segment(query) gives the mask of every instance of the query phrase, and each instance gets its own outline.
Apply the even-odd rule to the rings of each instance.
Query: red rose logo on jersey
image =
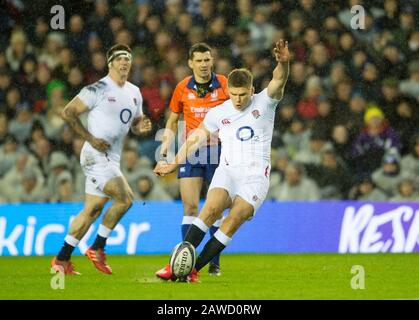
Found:
[[[257,120],[260,116],[259,109],[258,111],[257,109],[252,111],[252,114]]]
[[[231,123],[229,119],[223,119],[222,122],[223,125],[226,125]]]

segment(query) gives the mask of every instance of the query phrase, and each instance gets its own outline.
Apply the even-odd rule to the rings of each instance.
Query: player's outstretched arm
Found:
[[[102,152],[105,152],[110,146],[108,142],[102,139],[98,139],[91,135],[83,125],[80,120],[79,115],[87,111],[88,109],[86,105],[77,97],[75,97],[66,105],[64,109],[61,113],[61,116],[66,123],[72,128],[74,132],[90,143],[93,147]]]
[[[160,158],[163,158],[162,159],[167,157],[169,147],[174,139],[178,128],[178,122],[181,114],[171,111],[170,110],[170,114],[166,124],[166,126],[163,134],[161,147],[160,152]]]
[[[274,54],[275,58],[278,63],[273,72],[273,77],[268,86],[268,96],[273,99],[279,100],[283,97],[285,85],[288,78],[289,72],[289,66],[290,54],[288,48],[288,42],[281,39],[280,41],[276,43],[274,50]]]
[[[158,163],[153,171],[158,175],[164,175],[172,172],[176,170],[179,164],[184,163],[188,156],[196,152],[196,151],[203,143],[203,142],[207,140],[210,135],[210,133],[206,128],[203,123],[188,137],[186,141],[182,146],[175,157],[173,163],[168,164]]]

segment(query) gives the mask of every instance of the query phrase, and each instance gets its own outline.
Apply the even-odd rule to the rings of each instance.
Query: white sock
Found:
[[[65,242],[73,247],[77,247],[80,241],[81,240],[79,240],[74,237],[70,235],[67,235],[64,240]]]
[[[195,216],[184,216],[182,220],[182,225],[186,225],[184,224],[188,225],[192,224],[196,218]]]
[[[209,228],[198,216],[193,222],[193,224],[203,231],[204,233],[208,232]]]
[[[213,225],[213,227],[215,227],[219,228],[223,219],[223,218],[216,220]]]
[[[112,231],[112,229],[110,229],[105,226],[101,224],[100,223],[98,231],[98,235],[104,238],[108,238],[110,235]]]
[[[219,229],[219,231],[218,229],[214,235],[215,238],[223,244],[223,245],[228,246],[232,240],[233,239],[229,237],[225,234]]]

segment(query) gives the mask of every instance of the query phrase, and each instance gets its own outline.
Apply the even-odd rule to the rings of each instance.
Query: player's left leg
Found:
[[[205,177],[207,182],[211,183],[213,177],[218,166],[220,158],[221,150],[221,145],[219,144],[217,145],[212,145],[207,147],[207,162],[205,166]],[[219,254],[214,256],[214,257],[210,262],[208,270],[209,275],[216,276],[221,276],[220,259],[220,254]],[[214,235],[219,229],[220,225],[222,221],[222,215],[221,218],[215,221],[213,225],[209,228],[210,237],[214,236]]]
[[[248,220],[253,216],[254,210],[253,206],[238,195],[234,200],[231,208],[228,214],[221,224],[220,228],[206,244],[203,250],[197,259],[195,269],[198,271],[204,267],[212,258],[223,251],[227,245],[231,242],[231,238],[244,222]]]
[[[90,260],[94,263],[95,267],[100,271],[107,274],[112,274],[112,269],[106,262],[106,256],[104,250],[106,242],[112,231],[120,220],[132,205],[134,196],[133,193],[126,180],[122,175],[117,177],[113,178],[107,182],[103,190],[113,201],[112,205],[107,210],[103,216],[102,221],[99,227],[98,233],[94,243],[86,252],[86,254]]]

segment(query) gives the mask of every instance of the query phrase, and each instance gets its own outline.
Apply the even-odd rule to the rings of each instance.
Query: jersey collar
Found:
[[[212,73],[210,88],[212,90],[219,88],[221,85],[216,76],[215,73]],[[197,84],[195,80],[194,76],[192,76],[187,85],[188,88],[196,91],[197,89]]]

